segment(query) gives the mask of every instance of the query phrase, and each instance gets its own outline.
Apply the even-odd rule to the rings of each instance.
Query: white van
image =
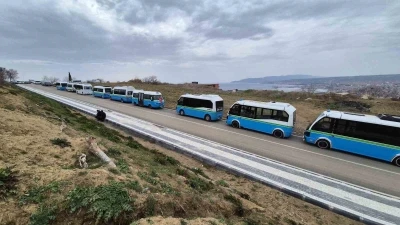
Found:
[[[92,95],[93,93],[92,89],[92,85],[90,84],[74,84],[75,90],[76,88],[76,92],[77,94],[88,95]]]

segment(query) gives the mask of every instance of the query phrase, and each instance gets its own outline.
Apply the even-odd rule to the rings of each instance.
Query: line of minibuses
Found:
[[[333,149],[369,157],[393,163],[400,167],[400,116],[381,114],[377,116],[327,110],[317,117],[306,129],[303,135],[303,141],[323,149]],[[288,103],[270,101],[266,102],[246,100],[241,100],[234,103],[230,108],[226,118],[226,124],[236,128],[242,128],[272,135],[277,138],[288,138],[292,135],[296,120],[296,108]],[[131,86],[117,86],[113,88],[108,86],[92,86],[88,84],[60,82],[57,85],[57,90],[70,90],[80,94],[86,94],[101,98],[155,109],[161,109],[165,107],[165,101],[160,92],[139,90]],[[223,117],[224,101],[219,95],[201,94],[203,95],[184,94],[177,100],[176,113],[182,116],[188,116],[203,119],[207,121],[220,121]]]

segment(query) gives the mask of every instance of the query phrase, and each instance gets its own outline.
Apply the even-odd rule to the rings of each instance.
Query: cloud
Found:
[[[400,2],[394,1],[364,0],[346,1],[321,1],[205,0],[194,1],[188,0],[88,0],[84,1],[70,0],[13,0],[0,2],[0,64],[7,67],[14,67],[27,76],[37,76],[57,74],[63,74],[67,71],[74,71],[83,78],[102,77],[106,79],[127,80],[135,76],[156,75],[165,81],[182,82],[194,80],[215,82],[235,80],[245,77],[300,73],[326,76],[343,75],[398,73],[400,66],[400,14]]]

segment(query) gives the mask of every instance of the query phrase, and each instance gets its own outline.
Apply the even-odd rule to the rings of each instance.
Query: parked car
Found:
[[[43,84],[41,85],[46,86],[52,86],[52,83],[47,81],[41,83]]]
[[[41,81],[35,81],[34,84],[39,85],[37,84],[41,84]]]

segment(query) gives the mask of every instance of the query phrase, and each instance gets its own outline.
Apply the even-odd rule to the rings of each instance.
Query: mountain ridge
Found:
[[[258,84],[269,83],[280,82],[290,80],[313,79],[311,78],[319,78],[321,77],[311,75],[299,74],[295,74],[291,75],[282,75],[272,76],[268,76],[257,78],[247,78],[240,80],[230,82],[233,83],[260,83]]]

